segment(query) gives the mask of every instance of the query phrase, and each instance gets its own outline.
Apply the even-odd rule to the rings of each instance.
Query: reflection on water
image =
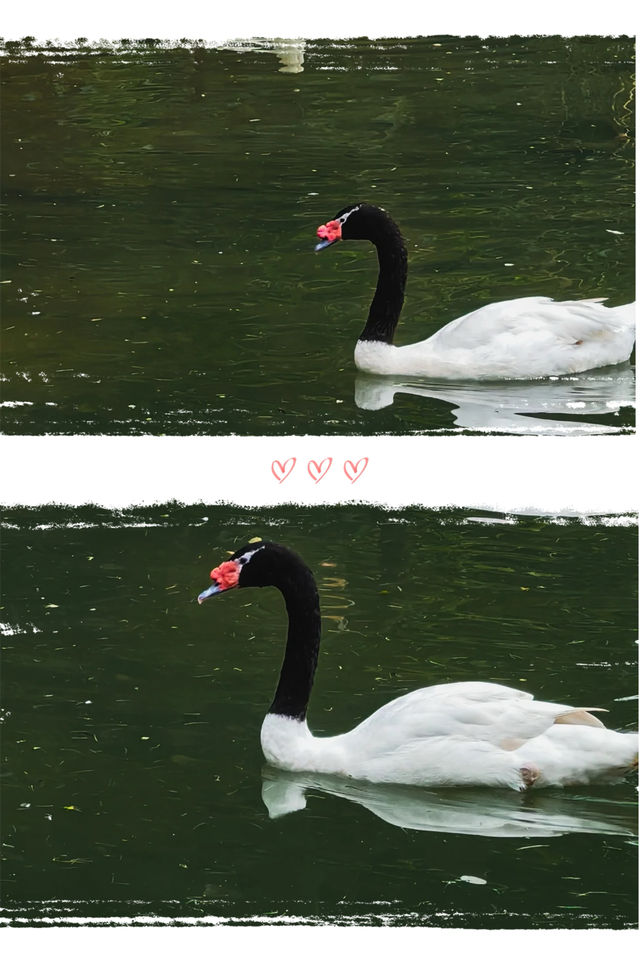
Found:
[[[590,833],[635,836],[637,812],[635,804],[573,795],[568,791],[561,793],[542,792],[523,794],[509,790],[469,789],[435,791],[395,784],[376,784],[313,773],[291,773],[268,766],[263,771],[262,798],[270,817],[274,819],[307,808],[307,791],[317,791],[346,799],[361,805],[386,822],[404,829],[492,837],[550,837],[573,833]]]
[[[305,40],[289,40],[279,39],[274,41],[275,52],[281,64],[279,72],[284,73],[295,74],[303,72],[304,68],[304,62]]]
[[[254,55],[258,52],[276,55],[280,64],[278,72],[288,74],[296,74],[304,72],[304,57],[306,45],[306,40],[299,38],[275,38],[271,40],[259,40],[253,39],[246,42],[235,42],[228,44],[224,44],[218,49],[239,54],[247,54]]]
[[[456,426],[466,429],[524,434],[555,434],[618,433],[626,428],[612,425],[589,422],[587,418],[602,415],[617,415],[622,408],[635,408],[635,370],[629,363],[617,366],[544,380],[483,383],[446,383],[403,377],[358,375],[355,382],[355,404],[363,410],[380,410],[393,404],[397,393],[438,400],[453,405],[452,413]]]

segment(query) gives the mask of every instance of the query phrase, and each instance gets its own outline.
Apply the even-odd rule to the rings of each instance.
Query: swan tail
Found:
[[[638,766],[638,733],[618,732],[607,728],[571,723],[568,725],[552,725],[547,733],[527,743],[515,753],[519,760],[520,775],[525,789],[529,786],[568,786],[598,782],[616,781],[623,778]],[[541,774],[531,783],[526,782],[532,775],[521,772],[524,767],[537,767]]]

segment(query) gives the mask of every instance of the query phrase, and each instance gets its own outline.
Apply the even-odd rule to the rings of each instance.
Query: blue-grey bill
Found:
[[[319,243],[315,245],[314,252],[318,252],[324,249],[336,241],[332,241],[325,239],[319,242]]]
[[[212,583],[207,589],[198,595],[197,599],[199,604],[203,603],[207,599],[223,591],[221,587],[217,583]]]

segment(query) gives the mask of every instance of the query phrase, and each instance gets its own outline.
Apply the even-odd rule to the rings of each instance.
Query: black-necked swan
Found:
[[[407,272],[407,251],[398,226],[382,208],[366,203],[354,203],[345,207],[316,231],[320,241],[314,249],[319,252],[340,240],[369,240],[376,246],[379,263],[378,281],[366,324],[356,344],[354,356],[356,366],[363,371],[379,375],[396,374],[462,380],[495,379],[531,379],[575,373],[624,362],[629,359],[635,340],[635,303],[610,308],[603,305],[602,298],[556,302],[549,297],[533,296],[489,304],[450,322],[426,340],[400,347],[393,346],[393,338],[403,304]]]
[[[376,782],[390,782],[430,786],[499,786],[522,790],[530,786],[559,786],[620,777],[637,762],[637,734],[608,730],[585,708],[535,701],[531,694],[494,683],[462,682],[431,686],[411,692],[384,705],[347,734],[315,738],[307,727],[306,714],[317,662],[321,630],[319,599],[314,576],[299,556],[286,547],[266,540],[247,544],[210,572],[212,584],[198,596],[198,603],[233,588],[273,586],[282,591],[289,621],[285,654],[274,699],[261,727],[261,744],[266,760],[285,770],[332,774]]]

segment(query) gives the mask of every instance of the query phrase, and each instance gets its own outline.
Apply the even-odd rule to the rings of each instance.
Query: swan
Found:
[[[398,226],[382,208],[366,203],[355,203],[341,209],[333,219],[317,228],[316,253],[342,240],[369,240],[376,246],[379,263],[378,281],[366,324],[356,344],[354,355],[356,367],[365,372],[381,375],[398,374],[461,380],[503,379],[531,379],[568,374],[620,363],[629,359],[635,340],[635,303],[610,308],[603,305],[603,298],[562,301],[540,296],[530,296],[486,305],[450,322],[426,340],[400,347],[393,346],[393,337],[403,304],[407,270],[407,252]]]
[[[534,786],[562,786],[620,777],[637,762],[637,734],[609,730],[587,709],[537,701],[527,692],[488,682],[458,682],[419,689],[390,701],[346,734],[315,738],[307,727],[306,714],[318,658],[321,629],[319,598],[314,576],[299,556],[283,545],[264,540],[247,544],[210,572],[212,584],[197,597],[199,603],[232,588],[274,586],[283,594],[289,621],[286,647],[276,692],[261,729],[261,744],[266,761],[283,770],[337,775],[374,782],[438,786],[494,786],[522,790]]]

